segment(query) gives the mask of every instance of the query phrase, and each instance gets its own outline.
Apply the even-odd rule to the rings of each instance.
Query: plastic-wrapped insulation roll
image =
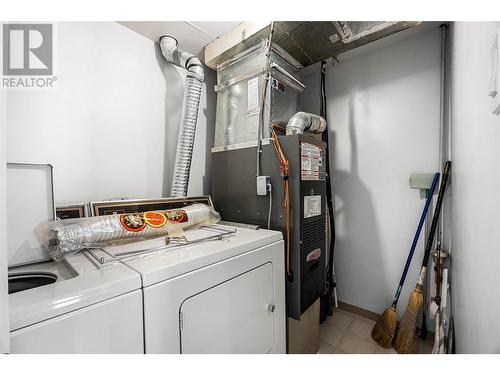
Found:
[[[194,204],[181,209],[161,211],[152,211],[140,213],[117,214],[79,219],[55,221],[44,224],[39,230],[39,237],[42,244],[48,251],[51,257],[58,261],[68,254],[77,252],[88,247],[94,247],[107,242],[117,240],[154,237],[164,235],[201,224],[213,224],[220,220],[219,214],[212,208],[203,204]]]
[[[172,180],[171,193],[171,197],[185,196],[187,195],[191,162],[193,150],[198,113],[202,87],[204,79],[204,69],[200,60],[196,57],[188,53],[177,48],[178,41],[174,38],[169,36],[162,36],[159,41],[160,47],[163,55],[167,61],[181,67],[187,69],[187,77],[186,77],[179,132]]]

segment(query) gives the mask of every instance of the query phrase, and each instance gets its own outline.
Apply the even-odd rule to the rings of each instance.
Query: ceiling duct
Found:
[[[392,21],[285,21],[276,23],[273,37],[273,44],[277,44],[302,65],[307,66],[332,57],[337,57],[342,54],[353,49],[396,33],[419,25],[422,22]],[[218,64],[258,43],[259,41],[268,37],[269,33],[270,22],[244,22],[205,47],[205,62],[211,69],[216,69]]]

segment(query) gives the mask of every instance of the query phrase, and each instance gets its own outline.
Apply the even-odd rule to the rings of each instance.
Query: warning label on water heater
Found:
[[[302,142],[301,145],[301,180],[325,180],[325,169],[323,165],[323,149],[313,144]]]
[[[304,196],[304,218],[307,218],[316,216],[321,215],[321,195],[315,195],[313,196]]]

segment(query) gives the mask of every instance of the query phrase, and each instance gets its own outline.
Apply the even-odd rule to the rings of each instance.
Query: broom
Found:
[[[444,168],[443,177],[440,187],[436,206],[433,217],[429,235],[427,241],[419,278],[417,283],[413,291],[410,295],[408,305],[397,330],[394,346],[398,353],[412,353],[413,349],[416,324],[416,316],[422,307],[423,301],[423,290],[427,266],[437,225],[439,220],[440,212],[444,195],[451,169],[451,162],[447,161]]]
[[[397,321],[396,306],[398,302],[405,279],[420,235],[421,230],[425,220],[436,187],[439,180],[440,173],[435,173],[429,193],[411,246],[406,262],[392,305],[387,309],[383,313],[379,318],[373,328],[371,333],[373,340],[377,342],[381,347],[388,348],[391,346],[395,333]]]

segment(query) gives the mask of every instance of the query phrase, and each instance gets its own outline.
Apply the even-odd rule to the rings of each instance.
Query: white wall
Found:
[[[6,99],[5,91],[0,88],[0,353],[5,353],[9,352],[9,326],[8,303],[7,263],[7,251],[6,228],[6,140],[5,111]],[[0,51],[3,43],[0,40]]]
[[[412,172],[435,172],[438,166],[440,63],[440,34],[437,27],[432,31],[410,36],[408,39],[390,44],[382,48],[341,56],[342,62],[332,69],[329,62],[327,76],[328,117],[333,171],[332,183],[335,191],[337,240],[335,258],[339,300],[380,314],[392,301],[425,201],[419,199],[418,191],[409,189],[408,178]],[[302,97],[302,109],[319,112],[319,69],[315,66],[306,70],[307,91]],[[398,306],[400,314],[406,306],[409,294],[415,285],[423,253],[422,235]]]
[[[9,161],[46,162],[54,164],[57,204],[122,197],[137,198],[169,196],[182,99],[185,71],[166,63],[154,42],[116,23],[103,22],[99,23],[56,23],[55,34],[56,74],[58,78],[56,89],[43,91],[25,90],[8,92],[7,105],[7,157]],[[196,136],[189,191],[190,195],[210,193],[210,164],[209,151],[212,144],[212,130],[215,107],[213,93],[214,73],[207,72],[207,84],[204,85]]]
[[[452,175],[453,200],[452,309],[455,321],[457,351],[461,353],[500,353],[500,229],[500,117],[491,114],[490,98],[488,96],[490,80],[490,49],[497,31],[500,26],[500,22],[479,23],[459,22],[454,24],[452,39],[452,153],[453,160]]]

